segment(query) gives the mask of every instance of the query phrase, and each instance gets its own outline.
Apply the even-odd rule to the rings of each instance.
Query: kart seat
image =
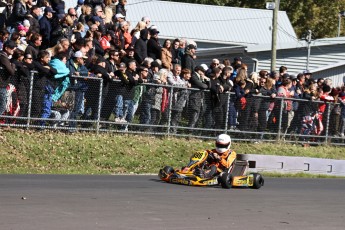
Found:
[[[246,161],[239,160],[235,160],[233,166],[232,170],[231,171],[232,176],[242,176],[244,173],[248,165],[248,162]]]

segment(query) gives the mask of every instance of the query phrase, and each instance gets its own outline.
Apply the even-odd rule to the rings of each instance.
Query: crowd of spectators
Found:
[[[149,17],[145,16],[131,29],[130,23],[126,19],[126,0],[78,0],[74,8],[65,9],[65,2],[61,0],[16,0],[0,2],[0,65],[3,69],[0,75],[0,113],[26,117],[28,112],[31,70],[37,71],[33,79],[31,117],[39,118],[76,119],[98,119],[107,120],[114,113],[114,121],[120,123],[131,123],[137,113],[140,124],[146,125],[167,125],[171,113],[172,132],[176,132],[184,115],[189,127],[201,127],[209,129],[224,129],[248,131],[278,131],[322,135],[329,120],[329,134],[344,136],[345,118],[345,87],[333,88],[330,79],[321,79],[313,80],[311,72],[305,71],[297,75],[290,75],[286,67],[280,67],[279,72],[271,72],[264,70],[248,74],[247,66],[240,57],[222,60],[214,59],[206,64],[196,65],[197,51],[197,43],[183,39],[166,40],[160,45],[158,26],[152,25]],[[18,104],[9,103],[11,92],[16,92]],[[71,91],[74,93],[67,104],[62,99]],[[47,120],[40,120],[39,125],[45,125]],[[291,99],[306,99],[306,101],[297,101]],[[103,80],[100,89],[100,82],[97,78]],[[168,86],[175,87],[172,91]],[[71,126],[77,125],[72,122]]]

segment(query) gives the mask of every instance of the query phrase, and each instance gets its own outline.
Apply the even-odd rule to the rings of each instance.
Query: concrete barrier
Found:
[[[289,173],[306,173],[327,175],[338,176],[345,176],[345,160],[339,160],[318,158],[302,157],[277,156],[269,155],[245,154],[239,154],[238,159],[250,161],[255,168],[251,168],[250,172],[251,171],[256,172],[266,172]]]

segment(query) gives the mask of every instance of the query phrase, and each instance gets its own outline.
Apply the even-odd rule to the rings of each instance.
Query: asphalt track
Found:
[[[345,179],[294,179],[266,178],[264,187],[259,190],[245,189],[233,189],[227,190],[217,187],[204,188],[170,184],[158,181],[156,176],[91,176],[39,175],[0,175],[0,230],[61,230],[86,230],[107,229],[124,230],[145,229],[156,230],[237,229],[256,230],[265,229],[324,230],[345,229]]]

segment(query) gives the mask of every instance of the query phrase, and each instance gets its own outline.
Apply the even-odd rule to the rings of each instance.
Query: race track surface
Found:
[[[75,176],[53,175],[0,175],[0,229],[7,230],[94,230],[98,229],[131,230],[141,229],[160,230],[193,230],[214,229],[219,230],[232,229],[259,230],[263,229],[326,230],[345,230],[345,179],[294,179],[266,178],[264,187],[260,190],[244,189],[234,189],[226,190],[218,187],[206,188],[170,184],[158,181],[156,176]]]

